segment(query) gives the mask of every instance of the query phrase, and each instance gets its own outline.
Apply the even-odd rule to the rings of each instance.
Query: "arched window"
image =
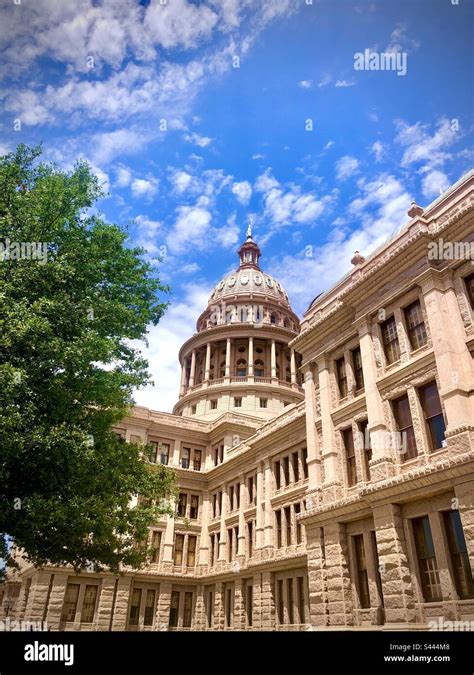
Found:
[[[254,367],[254,375],[257,377],[264,377],[264,363],[261,359],[257,359],[255,362]]]
[[[286,380],[287,382],[291,382],[291,373],[290,368],[287,367],[285,372],[286,376]]]
[[[270,323],[272,324],[276,324],[277,322],[277,318],[275,313],[271,313],[270,318]]]
[[[284,321],[284,327],[287,328],[289,327],[289,322],[287,318],[285,318]]]
[[[214,364],[211,364],[210,367],[209,378],[210,380],[214,380]]]
[[[220,364],[220,377],[224,377],[225,375],[225,361],[222,361]]]
[[[236,373],[237,377],[245,377],[247,374],[247,364],[246,360],[240,358],[237,362],[236,366]]]

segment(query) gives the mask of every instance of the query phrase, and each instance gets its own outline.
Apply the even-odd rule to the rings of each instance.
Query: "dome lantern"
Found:
[[[247,237],[245,241],[238,250],[238,254],[240,259],[240,268],[250,268],[259,269],[259,259],[261,255],[261,251],[258,245],[252,240],[252,220],[250,220],[247,230]]]

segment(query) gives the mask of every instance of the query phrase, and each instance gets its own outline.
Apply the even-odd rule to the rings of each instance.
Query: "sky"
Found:
[[[217,281],[237,266],[237,249],[252,218],[254,238],[262,248],[261,267],[282,282],[300,318],[311,300],[349,270],[355,249],[367,256],[406,223],[411,200],[426,207],[472,167],[474,156],[472,141],[472,39],[474,2],[457,0],[0,0],[0,154],[13,150],[18,143],[43,144],[44,158],[70,170],[78,158],[87,159],[107,193],[95,207],[106,219],[128,228],[131,245],[143,245],[150,260],[163,259],[158,266],[160,279],[171,286],[170,306],[159,325],[150,329],[147,345],[142,345],[156,386],[136,392],[136,403],[169,412],[178,396],[180,373],[177,357],[180,345],[195,332],[195,323]]]

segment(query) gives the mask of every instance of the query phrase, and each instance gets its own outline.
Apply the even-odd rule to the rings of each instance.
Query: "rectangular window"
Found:
[[[228,553],[228,562],[232,562],[234,553],[233,550],[233,532],[232,528],[231,528],[227,530],[228,547],[227,545]]]
[[[82,604],[81,619],[81,623],[91,623],[94,619],[95,605],[97,598],[97,585],[93,585],[89,586],[86,586],[84,593],[84,600]]]
[[[216,410],[217,408],[217,399],[212,399],[211,402],[211,410]]]
[[[304,589],[304,577],[297,577],[298,600],[299,620],[300,624],[305,624],[305,612]]]
[[[196,549],[197,537],[189,534],[188,538],[187,561],[187,567],[195,567],[195,559]]]
[[[292,533],[291,512],[291,508],[292,507],[288,506],[284,508],[285,517],[286,525],[286,545],[289,546],[293,543],[292,540]]]
[[[360,605],[360,607],[365,609],[370,607],[370,597],[366,559],[363,535],[361,534],[353,537],[354,545],[357,580],[357,587]]]
[[[370,440],[370,435],[368,432],[368,419],[359,424],[359,434],[361,445],[361,449],[363,452],[365,471],[367,480],[370,480],[370,461],[372,458],[372,452]]]
[[[294,587],[292,578],[288,578],[287,581],[288,603],[288,616],[290,625],[294,624]]]
[[[474,311],[474,273],[465,278],[464,281],[466,286],[467,292],[471,307]]]
[[[184,597],[183,621],[183,627],[190,628],[192,624],[192,612],[193,592],[185,592]]]
[[[144,617],[144,626],[152,626],[154,619],[155,609],[156,591],[153,589],[148,589],[146,592],[146,601]]]
[[[422,590],[425,602],[438,601],[442,599],[441,589],[438,568],[428,515],[423,517],[414,519],[412,523],[421,582]]]
[[[132,591],[130,610],[129,617],[129,625],[133,626],[137,626],[139,621],[139,615],[142,593],[142,588],[134,588]]]
[[[281,484],[280,462],[276,461],[274,464],[274,472],[275,484],[276,490],[280,490]]]
[[[301,513],[301,507],[300,503],[296,503],[294,504],[294,508],[296,527],[296,543],[299,544],[302,542],[302,527],[301,522],[297,520],[296,516]]]
[[[181,566],[183,563],[184,536],[183,534],[175,534],[174,557],[174,564],[177,566]]]
[[[284,603],[283,584],[283,580],[279,579],[277,583],[277,587],[278,591],[277,596],[278,620],[279,624],[284,624]]]
[[[402,447],[407,451],[401,456],[403,462],[415,457],[418,455],[409,402],[408,395],[405,395],[393,401],[393,411],[398,430],[401,435],[401,439]]]
[[[356,460],[352,428],[349,428],[342,431],[343,441],[345,450],[346,458],[347,476],[348,486],[351,487],[357,483],[357,473]]]
[[[207,594],[206,612],[207,620],[207,627],[212,629],[213,625],[214,605],[214,594],[211,590]]]
[[[453,510],[448,512],[443,513],[445,527],[447,535],[449,550],[456,589],[460,599],[470,599],[474,598],[474,586],[472,573],[460,516],[458,510]]]
[[[295,482],[299,482],[300,478],[299,469],[299,453],[297,452],[293,452],[292,455],[292,463]]]
[[[265,398],[260,398],[260,408],[267,408],[267,399]]]
[[[219,462],[219,448],[217,447],[215,448],[214,449],[214,465],[217,466]]]
[[[196,519],[198,518],[199,510],[199,496],[197,495],[191,495],[190,514],[190,519]]]
[[[275,511],[276,524],[277,540],[277,548],[281,548],[282,546],[282,517],[281,512],[282,511],[279,510]]]
[[[251,558],[253,554],[253,521],[249,521],[247,525],[247,529],[248,549],[248,557]]]
[[[290,460],[289,456],[285,456],[283,459],[283,471],[284,477],[285,487],[289,485],[290,481],[289,468]]]
[[[419,389],[420,400],[423,410],[428,433],[428,437],[431,451],[434,451],[443,447],[445,443],[445,432],[446,428],[437,386],[435,380]]]
[[[198,405],[194,404],[191,407],[191,413],[192,415],[196,414],[197,410],[197,406]]]
[[[151,546],[153,550],[151,560],[152,563],[159,563],[161,543],[162,533],[163,532],[154,530],[152,534]]]
[[[170,609],[169,622],[169,627],[177,627],[178,623],[179,602],[179,598],[180,594],[176,591],[173,591],[171,597]]]
[[[242,406],[242,398],[240,397],[235,397],[234,400],[234,407],[237,408],[241,408]]]
[[[182,449],[181,462],[181,468],[186,469],[190,468],[190,463],[191,449],[189,448],[184,448]]]
[[[196,472],[201,470],[201,464],[202,454],[201,450],[194,450],[193,461],[193,468]]]
[[[61,620],[64,622],[73,622],[75,618],[76,611],[80,585],[78,584],[68,583],[67,585]]]
[[[225,612],[226,626],[231,628],[232,622],[232,589],[227,587],[225,594]]]
[[[340,398],[343,399],[347,397],[348,390],[347,389],[347,379],[345,361],[344,357],[343,357],[335,361],[336,367],[336,375],[339,392]]]
[[[247,626],[250,627],[253,625],[253,587],[251,583],[247,582],[246,587],[246,612]]]
[[[234,509],[234,486],[230,486],[229,493],[229,507],[230,511],[233,511]]]
[[[375,563],[375,576],[376,584],[378,592],[379,600],[384,607],[384,600],[382,587],[382,583],[380,571],[381,571],[378,552],[376,534],[374,530],[370,530],[370,536],[373,556]]]
[[[253,504],[254,502],[254,480],[253,476],[249,476],[247,482],[248,490],[248,494],[249,504]]]
[[[151,441],[147,444],[150,446],[149,461],[153,463],[157,463],[158,459],[158,446],[159,446],[158,442],[152,441]]]
[[[362,362],[360,346],[351,351],[352,353],[352,359],[354,376],[355,386],[356,391],[359,391],[364,388],[364,382]]]
[[[170,444],[161,443],[159,444],[160,462],[161,464],[168,465],[169,460]]]
[[[420,302],[421,301],[417,300],[405,308],[404,312],[410,346],[413,351],[424,346],[427,342],[427,335]]]
[[[187,499],[187,494],[185,493],[179,493],[179,495],[177,511],[178,516],[182,517],[186,517]]]
[[[388,364],[392,364],[400,359],[400,350],[398,337],[395,318],[393,316],[381,324],[382,340],[385,356]]]
[[[302,450],[303,456],[303,468],[304,478],[307,479],[308,477],[307,450],[307,449],[305,446]]]

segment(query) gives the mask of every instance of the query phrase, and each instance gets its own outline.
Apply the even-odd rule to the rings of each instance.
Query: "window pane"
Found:
[[[420,574],[420,578],[424,599],[427,602],[441,600],[441,589],[437,564],[428,516],[414,519],[412,523]]]
[[[129,620],[129,625],[138,625],[140,605],[141,601],[142,589],[136,588],[132,592]]]
[[[178,621],[179,597],[179,592],[174,591],[172,592],[170,608],[169,625],[171,627],[177,627]]]
[[[410,345],[413,350],[418,349],[427,343],[427,336],[420,302],[416,301],[405,309],[405,317]]]
[[[454,510],[443,514],[448,541],[454,579],[455,584],[458,594],[461,599],[468,599],[474,597],[474,585],[472,573],[459,511]]]
[[[398,336],[394,317],[393,316],[381,325],[382,335],[382,340],[385,354],[388,364],[392,363],[399,360],[400,354]]]
[[[79,592],[80,584],[68,584],[67,585],[62,615],[62,621],[71,622],[75,620],[75,616],[77,607],[77,603]]]
[[[84,597],[81,615],[81,623],[92,623],[94,615],[98,588],[97,585],[87,585],[85,589]]]
[[[144,620],[144,626],[152,626],[154,617],[155,609],[155,600],[156,592],[152,589],[147,590],[145,611]]]

